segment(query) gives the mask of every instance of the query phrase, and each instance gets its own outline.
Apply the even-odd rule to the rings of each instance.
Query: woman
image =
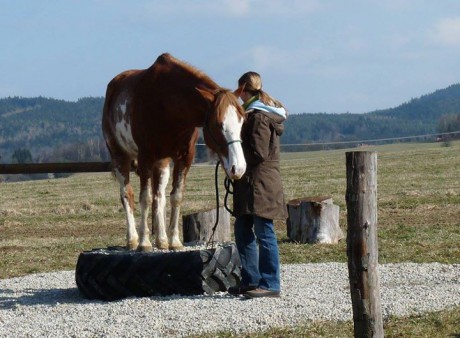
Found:
[[[274,99],[262,90],[262,83],[260,75],[255,72],[247,72],[241,76],[238,82],[238,89],[234,92],[243,100],[246,113],[246,120],[243,126],[241,134],[243,149],[247,165],[246,173],[241,179],[234,182],[234,193],[235,239],[242,265],[242,278],[240,286],[228,288],[231,295],[243,295],[248,298],[261,297],[280,297],[280,269],[278,247],[273,219],[286,219],[286,209],[279,169],[280,137],[284,129],[283,122],[286,118],[286,111],[280,102]]]

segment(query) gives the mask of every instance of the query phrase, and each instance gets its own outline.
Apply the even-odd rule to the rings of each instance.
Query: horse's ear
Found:
[[[233,94],[238,98],[239,98],[244,90],[246,84],[244,83],[243,85],[238,87],[234,92],[233,90]]]
[[[209,90],[205,88],[203,88],[195,87],[195,88],[201,95],[204,98],[208,101],[211,102],[213,102],[215,97],[214,93],[213,93]]]

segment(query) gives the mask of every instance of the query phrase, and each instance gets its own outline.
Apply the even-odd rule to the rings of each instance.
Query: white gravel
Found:
[[[24,277],[0,280],[0,337],[179,337],[206,332],[222,331],[243,332],[264,330],[270,327],[293,326],[301,321],[316,320],[352,320],[352,311],[348,283],[348,272],[346,264],[338,263],[282,265],[282,298],[244,300],[221,293],[212,295],[139,298],[131,298],[113,302],[90,301],[81,297],[74,281],[74,271],[30,275]],[[384,318],[390,315],[403,316],[460,306],[460,264],[446,265],[435,263],[425,264],[406,263],[379,265],[382,311]]]

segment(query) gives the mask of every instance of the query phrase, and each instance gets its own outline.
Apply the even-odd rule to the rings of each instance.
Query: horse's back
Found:
[[[193,121],[197,118],[189,118],[190,114],[201,113],[204,109],[205,102],[195,89],[201,84],[212,89],[218,86],[203,73],[191,66],[175,58],[168,53],[160,54],[150,67],[142,70],[128,70],[120,73],[111,80],[107,87],[103,116],[103,129],[106,140],[110,138],[114,148],[120,149],[120,152],[128,153],[132,156],[138,152],[149,152],[151,157],[160,158],[167,156],[173,158],[184,152],[187,147],[193,147],[197,136],[197,131]]]
[[[165,143],[173,143],[175,133],[170,131],[176,127],[169,120],[171,116],[168,110],[171,105],[166,97],[173,92],[169,79],[171,70],[176,66],[178,61],[168,54],[161,54],[149,68],[123,71],[114,77],[108,84],[103,111],[103,117],[102,126],[107,145],[112,149],[110,153],[124,154],[132,158],[137,157],[139,148],[154,150],[154,157],[172,156],[175,151],[166,151]],[[160,148],[158,140],[164,141]],[[191,127],[190,134],[195,132]]]
[[[105,103],[110,103],[110,100],[113,99],[114,95],[119,94],[122,90],[126,89],[135,82],[135,80],[138,76],[143,70],[128,70],[119,74],[112,79],[107,86],[106,96]]]
[[[117,154],[119,156],[123,153],[127,155],[131,158],[136,158],[138,149],[132,134],[129,106],[132,98],[133,86],[139,76],[144,70],[127,70],[114,77],[108,84],[105,99],[103,110],[102,126],[104,137],[112,155]]]
[[[155,82],[155,74],[162,72],[168,72],[176,61],[169,53],[164,53],[158,57],[154,63],[148,69],[135,69],[123,71],[114,77],[109,83],[107,87],[104,110],[104,114],[111,113],[107,110],[112,109],[120,95],[129,96],[131,100],[136,99],[136,96],[140,96],[145,86],[145,85],[152,86]]]

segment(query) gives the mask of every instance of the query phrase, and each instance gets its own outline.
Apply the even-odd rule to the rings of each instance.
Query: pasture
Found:
[[[79,253],[92,248],[125,244],[125,216],[119,200],[119,186],[109,173],[96,174],[79,174],[60,179],[0,184],[0,278],[4,279],[33,273],[63,270],[73,270]],[[367,147],[358,149],[378,151],[378,209],[379,263],[422,262],[460,263],[460,141],[446,147],[439,143],[412,143]],[[346,233],[345,174],[345,150],[325,151],[289,153],[282,153],[281,171],[287,200],[311,195],[330,195],[341,208],[340,225]],[[459,333],[460,308],[415,318],[388,318],[385,323],[385,334],[392,337],[407,336],[418,327],[423,328],[417,336],[444,336],[448,333]],[[347,262],[345,239],[337,245],[309,245],[287,242],[285,222],[276,222],[282,263]],[[191,170],[188,176],[182,214],[215,207],[214,185],[214,165],[196,165]],[[278,337],[306,335],[317,336],[341,336],[352,335],[352,323],[307,323],[305,327],[267,332],[264,334]],[[134,176],[132,181],[138,203],[138,181]],[[223,202],[223,184],[219,194]],[[223,181],[223,171],[218,176]],[[138,221],[139,215],[137,207],[136,215]],[[222,332],[222,337],[229,336]]]

